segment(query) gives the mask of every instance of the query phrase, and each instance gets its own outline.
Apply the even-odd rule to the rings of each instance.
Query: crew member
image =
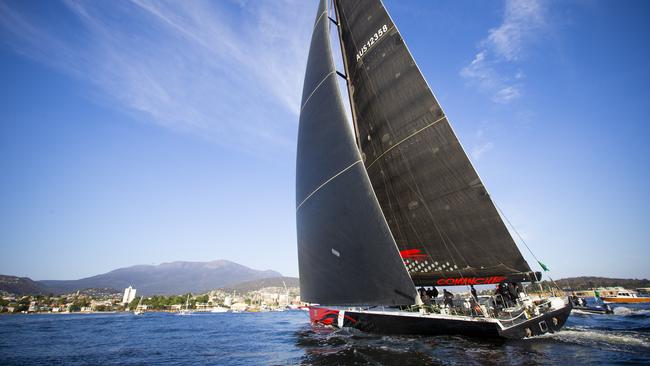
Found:
[[[426,305],[430,305],[430,302],[425,289],[422,287],[421,286],[418,290],[419,295],[422,302]]]
[[[515,305],[517,301],[517,297],[516,284],[512,282],[510,283],[509,283],[507,288],[508,292],[508,297],[510,300],[513,306]]]
[[[521,293],[523,293],[524,292],[523,287],[521,283],[515,283],[515,287],[517,296],[517,298],[521,298]]]
[[[502,305],[504,308],[508,307],[508,302],[509,298],[507,286],[505,283],[499,283],[497,286],[497,293],[498,297],[501,301]]]
[[[473,296],[469,298],[471,314],[473,316],[481,316],[482,314],[482,310],[476,298],[476,297]]]
[[[454,295],[450,292],[445,289],[443,289],[444,305],[451,307],[453,306],[453,301]]]

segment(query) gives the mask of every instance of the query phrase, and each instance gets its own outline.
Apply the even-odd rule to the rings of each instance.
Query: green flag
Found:
[[[542,262],[538,261],[539,264],[544,271],[549,271],[548,267],[544,264]]]

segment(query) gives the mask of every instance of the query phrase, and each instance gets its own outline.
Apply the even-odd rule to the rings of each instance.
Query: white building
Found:
[[[135,298],[137,289],[132,288],[132,286],[129,286],[129,287],[125,289],[122,302],[123,304],[127,304],[131,302]]]

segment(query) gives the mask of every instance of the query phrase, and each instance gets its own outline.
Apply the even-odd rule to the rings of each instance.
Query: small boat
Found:
[[[189,308],[189,299],[190,295],[188,294],[186,301],[186,303],[185,308],[180,310],[178,314],[179,315],[189,315],[193,313]]]
[[[230,311],[230,309],[225,307],[219,306],[214,306],[210,311],[210,312],[215,313],[222,313]]]
[[[144,309],[141,307],[142,305],[143,296],[141,296],[141,298],[135,310],[133,311],[134,315],[142,315],[144,313]]]
[[[615,296],[609,296],[601,298],[604,303],[650,303],[650,297],[641,297],[634,291],[628,290],[619,290]]]
[[[600,314],[613,314],[613,310],[606,304],[602,305],[604,306],[573,306],[573,311],[579,313]]]
[[[582,297],[578,297],[575,293],[569,297],[569,302],[571,302],[573,306],[573,311],[582,314],[612,314],[613,310],[607,304],[601,303],[596,300],[597,302],[595,306],[588,306],[587,298]]]
[[[380,0],[321,0],[313,27],[301,102],[296,165],[296,218],[301,300],[318,305],[309,307],[312,324],[340,328],[349,327],[376,334],[465,335],[519,339],[559,331],[563,326],[572,308],[563,298],[553,296],[534,299],[518,289],[522,282],[539,282],[542,273],[533,271],[519,250],[498,209],[464,150],[447,117],[416,64],[399,31]],[[452,304],[453,295],[449,292],[444,304],[430,303],[429,296],[418,295],[417,287],[426,292],[435,286],[497,285],[499,292],[484,304],[474,304],[468,308]],[[338,34],[345,73],[336,69],[331,41]],[[339,88],[339,75],[346,81],[352,119],[350,123]],[[444,52],[434,45],[434,51],[444,58]],[[549,269],[538,261],[544,271]]]

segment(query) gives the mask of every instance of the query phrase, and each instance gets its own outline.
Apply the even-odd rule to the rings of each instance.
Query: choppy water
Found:
[[[185,316],[163,313],[147,313],[140,317],[129,314],[58,314],[0,316],[0,365],[198,365],[202,364],[235,365],[279,365],[290,364],[331,365],[335,364],[406,365],[439,364],[450,365],[565,364],[650,364],[650,306],[625,305],[616,307],[614,315],[590,315],[572,314],[563,332],[521,341],[475,339],[457,336],[441,337],[409,337],[377,336],[352,332],[316,333],[309,326],[307,313],[299,311],[249,314],[245,313],[198,314]]]

